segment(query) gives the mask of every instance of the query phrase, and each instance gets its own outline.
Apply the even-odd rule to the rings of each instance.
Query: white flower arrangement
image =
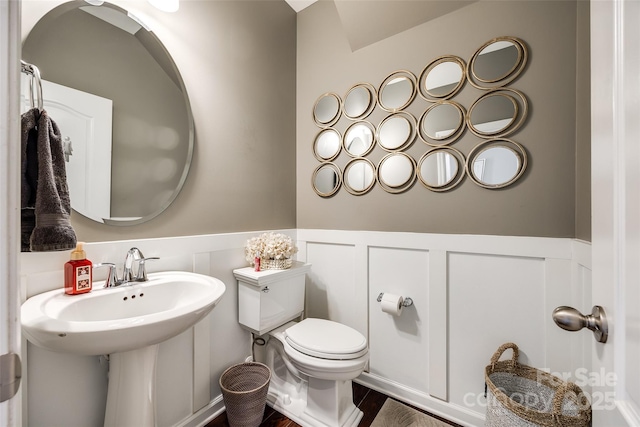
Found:
[[[294,254],[298,252],[298,248],[289,236],[278,233],[268,232],[248,240],[245,247],[245,259],[253,266],[255,258],[279,260],[291,258]]]

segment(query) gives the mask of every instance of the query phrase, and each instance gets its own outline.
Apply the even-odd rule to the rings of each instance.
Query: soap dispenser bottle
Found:
[[[90,292],[92,288],[92,262],[86,259],[86,254],[83,248],[84,242],[78,242],[75,249],[71,252],[70,261],[66,262],[64,267],[65,287],[65,294],[73,295]]]

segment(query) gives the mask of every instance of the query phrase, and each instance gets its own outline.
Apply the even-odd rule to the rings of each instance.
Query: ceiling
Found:
[[[318,0],[286,0],[286,2],[295,10],[293,11],[299,12],[313,3]]]

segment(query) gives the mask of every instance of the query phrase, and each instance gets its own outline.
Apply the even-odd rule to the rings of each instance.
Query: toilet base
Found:
[[[268,394],[267,404],[290,419],[304,427],[357,427],[364,414],[353,403],[351,389],[352,385],[351,381],[334,381],[318,380],[325,383],[330,388],[315,388],[320,384],[313,384],[311,390],[306,382],[297,385],[271,382]],[[342,389],[342,394],[336,394],[330,383]],[[313,383],[315,378],[308,379]],[[336,396],[341,396],[337,400]],[[348,388],[349,392],[344,391]]]

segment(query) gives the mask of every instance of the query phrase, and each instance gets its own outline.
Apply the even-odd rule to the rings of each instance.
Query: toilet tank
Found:
[[[306,274],[312,265],[295,261],[291,268],[283,270],[265,270],[257,272],[251,267],[237,269],[233,271],[238,283],[239,324],[254,333],[262,335],[300,316],[304,310],[305,282]]]

